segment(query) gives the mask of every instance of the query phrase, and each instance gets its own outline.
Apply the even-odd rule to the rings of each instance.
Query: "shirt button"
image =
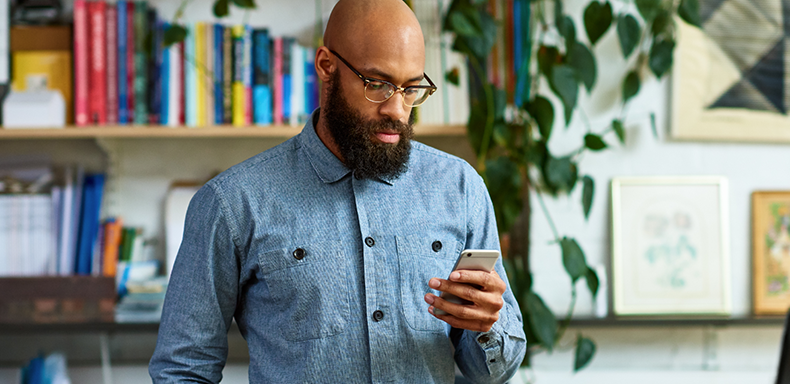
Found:
[[[384,312],[383,312],[380,310],[376,310],[373,314],[373,320],[377,322],[381,321],[384,317]]]
[[[304,249],[300,248],[298,248],[292,252],[293,256],[293,257],[298,260],[302,260],[304,257],[306,253]]]
[[[432,250],[435,252],[439,252],[442,248],[442,242],[437,240],[432,243]]]
[[[366,237],[364,241],[367,246],[372,247],[375,245],[375,240],[371,237]]]
[[[488,342],[489,341],[489,337],[485,335],[481,335],[477,340],[480,344],[484,344]]]

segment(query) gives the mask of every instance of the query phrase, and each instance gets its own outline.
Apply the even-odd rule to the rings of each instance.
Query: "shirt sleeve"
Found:
[[[228,219],[228,207],[216,190],[216,186],[210,183],[199,190],[190,203],[187,213],[183,238],[171,275],[165,299],[156,348],[149,365],[149,372],[154,383],[175,383],[182,382],[217,383],[221,380],[228,349],[227,335],[237,303],[239,267],[238,253],[234,244],[234,231]]]
[[[494,269],[507,285],[507,289],[503,296],[504,305],[500,312],[499,320],[494,324],[489,332],[477,332],[455,329],[451,333],[451,338],[455,348],[455,360],[460,370],[466,378],[476,383],[504,383],[516,373],[526,353],[526,338],[524,333],[521,312],[508,282],[507,276],[500,257]],[[467,179],[467,215],[468,219],[466,249],[500,249],[496,221],[492,203],[481,177],[475,173]]]

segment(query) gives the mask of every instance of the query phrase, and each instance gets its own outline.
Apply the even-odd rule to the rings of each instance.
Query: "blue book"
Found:
[[[104,174],[89,175],[85,178],[81,218],[80,223],[79,239],[75,267],[75,271],[77,275],[90,275],[92,267],[92,259],[95,242],[98,241],[99,222],[99,218],[104,181]]]
[[[292,45],[295,44],[295,38],[285,37],[282,40],[282,86],[283,90],[282,95],[282,113],[284,122],[288,122],[290,118],[291,108],[292,77],[291,74],[291,59]]]
[[[162,58],[160,70],[161,97],[160,104],[159,124],[164,125],[168,124],[170,98],[170,51],[169,47],[164,47],[162,50]],[[162,28],[165,32],[170,27],[170,23],[164,23]]]
[[[128,35],[127,4],[125,0],[122,0],[117,3],[117,34],[118,42],[117,65],[118,73],[117,77],[118,83],[118,101],[119,105],[118,112],[118,124],[128,124],[132,119],[129,118],[128,88],[127,49]]]
[[[214,24],[213,44],[214,60],[213,67],[214,71],[213,78],[214,85],[213,89],[214,93],[214,124],[220,125],[224,123],[224,91],[223,87],[224,71],[224,31],[225,27],[220,24]]]
[[[309,116],[318,106],[318,79],[314,64],[315,54],[315,49],[307,49],[304,62],[305,74],[305,113]]]
[[[271,69],[271,44],[268,29],[257,29],[253,31],[253,86],[252,84],[253,100],[254,122],[257,125],[271,125],[273,120],[272,113]]]

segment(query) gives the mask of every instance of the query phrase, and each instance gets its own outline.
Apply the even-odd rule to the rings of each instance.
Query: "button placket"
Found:
[[[293,257],[297,260],[302,260],[305,256],[306,255],[306,251],[302,248],[296,248],[292,253]]]
[[[368,247],[372,247],[375,245],[375,241],[372,237],[368,236],[369,237],[366,237],[364,241],[365,243]]]
[[[373,312],[372,316],[374,321],[378,322],[382,320],[384,317],[384,312],[380,310],[377,310]]]

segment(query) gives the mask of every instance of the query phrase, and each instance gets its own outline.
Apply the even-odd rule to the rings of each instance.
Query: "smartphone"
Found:
[[[458,270],[480,270],[489,272],[493,270],[501,253],[497,250],[478,250],[468,249],[461,252],[451,272]],[[458,304],[468,304],[468,301],[462,299],[454,295],[442,291],[441,297],[446,300]],[[438,315],[443,315],[448,314],[444,311],[435,307],[433,312]]]

